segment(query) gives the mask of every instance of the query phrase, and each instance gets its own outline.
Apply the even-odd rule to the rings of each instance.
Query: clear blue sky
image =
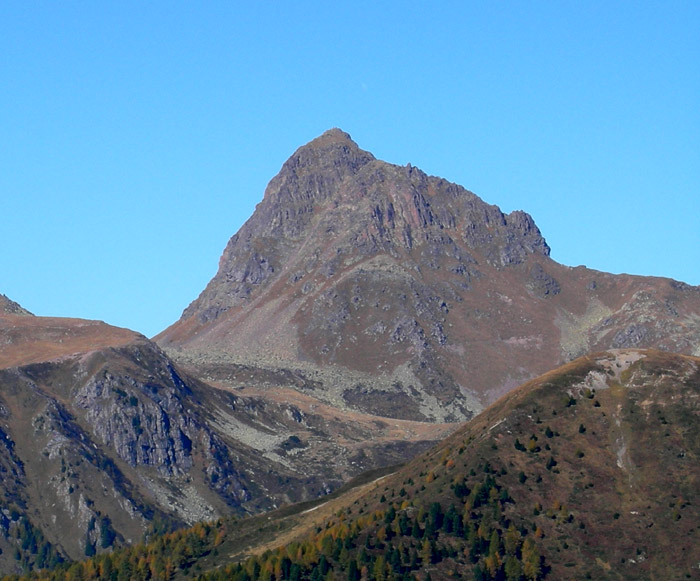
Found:
[[[153,335],[175,321],[213,275],[227,240],[252,213],[270,179],[296,148],[335,125],[350,133],[360,146],[389,162],[412,165],[463,185],[504,210],[523,209],[532,214],[560,262],[615,272],[667,276],[698,285],[700,277],[700,2],[380,2],[164,2],[27,2],[10,0],[0,3],[0,199],[2,203],[0,291],[39,315],[91,317]]]

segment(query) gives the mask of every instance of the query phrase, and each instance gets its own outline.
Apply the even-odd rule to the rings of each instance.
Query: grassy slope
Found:
[[[196,554],[173,563],[175,542],[163,551],[174,575],[179,565],[181,575],[210,571],[209,578],[320,578],[323,572],[326,578],[430,578],[563,579],[680,579],[697,577],[700,548],[695,540],[700,522],[696,493],[700,469],[700,401],[699,359],[652,351],[627,351],[582,358],[531,382],[507,395],[433,450],[381,480],[374,479],[325,505],[309,504],[251,520],[218,522]],[[255,556],[236,566],[246,554]]]

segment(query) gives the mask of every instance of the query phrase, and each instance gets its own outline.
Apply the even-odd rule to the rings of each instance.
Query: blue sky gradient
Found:
[[[224,246],[262,199],[264,188],[293,150],[334,126],[349,132],[360,147],[391,163],[411,164],[464,186],[505,211],[524,209],[533,216],[559,262],[610,271],[670,277],[700,285],[700,2],[355,2],[342,6],[327,2],[63,2],[0,2],[0,195],[4,218],[0,236],[0,291],[37,314],[99,319],[152,336],[176,320],[214,274]]]

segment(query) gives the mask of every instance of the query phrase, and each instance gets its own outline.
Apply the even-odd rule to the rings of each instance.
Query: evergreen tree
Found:
[[[528,536],[524,542],[522,548],[522,559],[523,573],[528,580],[535,581],[541,578],[542,571],[541,568],[541,557],[535,544]]]
[[[360,573],[357,566],[357,562],[353,558],[349,561],[347,577],[348,581],[359,581],[360,577]]]
[[[515,556],[509,555],[505,561],[504,571],[506,579],[506,581],[520,581],[523,572],[521,563]]]
[[[423,532],[417,520],[414,520],[411,529],[411,536],[416,539],[421,539],[423,535]]]

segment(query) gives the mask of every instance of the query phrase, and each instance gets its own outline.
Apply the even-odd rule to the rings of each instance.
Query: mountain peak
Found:
[[[358,147],[356,143],[352,140],[351,136],[340,128],[335,127],[326,131],[316,138],[311,141],[308,145],[316,144],[341,143],[351,144],[355,147]]]
[[[348,178],[357,174],[364,166],[376,160],[372,154],[359,148],[348,134],[334,127],[296,150],[283,165],[279,173],[271,180],[266,189],[260,209],[263,216],[263,221],[274,226],[274,236],[296,237],[316,203],[336,197],[341,183]]]
[[[310,173],[323,175],[326,180],[339,181],[349,174],[355,173],[360,167],[376,159],[372,154],[359,148],[349,134],[337,128],[332,128],[296,150],[292,156],[284,163],[281,172],[277,177],[283,180],[290,179],[295,182],[302,179]],[[273,180],[268,190],[277,189],[273,185],[280,180]]]
[[[370,161],[375,159],[372,154],[361,149],[348,133],[338,128],[331,128],[297,149],[290,159],[300,156],[309,155],[313,152],[316,156],[332,156],[334,152],[348,154],[360,154],[365,161]]]

